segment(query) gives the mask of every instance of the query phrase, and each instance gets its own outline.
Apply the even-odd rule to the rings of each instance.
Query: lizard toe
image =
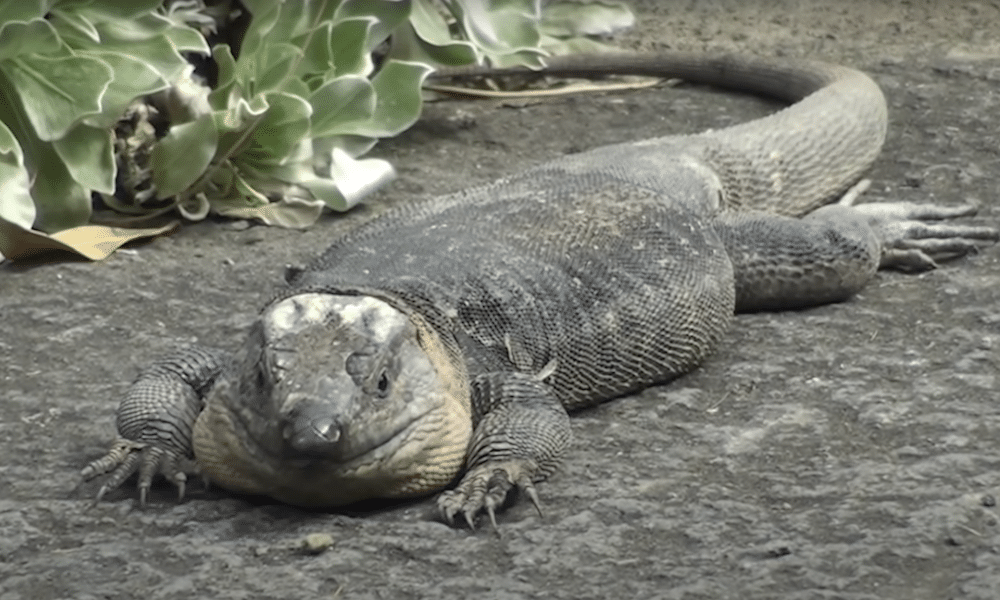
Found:
[[[161,474],[178,488],[178,501],[184,497],[187,477],[186,471],[193,469],[191,461],[172,450],[155,445],[129,440],[123,438],[116,441],[106,455],[88,464],[81,472],[81,477],[86,481],[104,474],[108,475],[97,492],[94,503],[100,502],[107,493],[118,488],[133,474],[137,474],[137,484],[140,506],[146,505],[149,490],[156,475]]]
[[[850,209],[866,218],[882,244],[881,268],[895,268],[907,271],[923,271],[936,268],[937,262],[974,253],[984,245],[1000,241],[1000,230],[994,227],[947,223],[942,221],[975,215],[979,205],[974,202],[958,205],[945,205],[929,203],[900,202],[877,202],[853,205]]]
[[[498,530],[496,519],[496,512],[503,507],[511,490],[516,489],[522,490],[529,498],[541,515],[541,510],[537,492],[531,479],[538,470],[537,465],[531,459],[515,458],[497,461],[492,461],[472,467],[455,489],[444,492],[438,498],[438,508],[444,518],[449,524],[453,524],[455,516],[461,513],[471,530],[475,528],[475,518],[482,512],[486,512],[494,530]]]

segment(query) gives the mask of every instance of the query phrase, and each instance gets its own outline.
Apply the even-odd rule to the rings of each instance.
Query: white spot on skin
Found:
[[[366,309],[373,313],[373,317],[370,321],[370,327],[378,343],[384,343],[389,339],[390,335],[399,325],[399,321],[407,318],[401,313],[384,302],[378,300],[373,298],[366,298],[371,304]]]
[[[270,333],[288,333],[297,331],[309,325],[323,322],[331,307],[330,301],[333,296],[321,294],[311,293],[291,297],[280,302],[273,306],[265,316],[265,325]]]
[[[317,293],[304,293],[282,300],[269,309],[262,319],[268,339],[276,339],[328,321],[331,315],[338,315],[341,322],[345,325],[356,327],[360,326],[362,320],[366,315],[373,341],[377,343],[385,343],[399,323],[399,319],[407,319],[404,315],[385,302],[369,296],[345,296]]]

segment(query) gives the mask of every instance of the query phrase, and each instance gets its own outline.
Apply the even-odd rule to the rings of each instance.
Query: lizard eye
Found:
[[[386,396],[389,390],[390,384],[389,378],[387,372],[383,370],[378,380],[377,385],[377,389],[379,396],[384,397]]]

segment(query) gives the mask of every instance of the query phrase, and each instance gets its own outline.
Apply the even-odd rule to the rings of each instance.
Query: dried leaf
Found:
[[[179,224],[177,220],[160,227],[150,228],[126,228],[97,225],[87,225],[64,230],[50,235],[34,230],[26,229],[0,218],[0,254],[11,260],[19,260],[29,258],[49,251],[58,250],[74,253],[91,260],[101,260],[129,241],[162,234],[174,229]]]

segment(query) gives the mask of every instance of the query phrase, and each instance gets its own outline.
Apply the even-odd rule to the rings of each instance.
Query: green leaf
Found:
[[[393,35],[390,56],[402,60],[412,60],[420,62],[429,62],[453,66],[478,62],[480,55],[473,43],[453,39],[451,29],[434,4],[429,0],[414,0],[409,21],[398,28]]]
[[[394,136],[408,128],[419,118],[422,106],[421,86],[426,77],[434,69],[426,64],[394,60],[389,60],[371,81],[377,98],[373,117],[368,127],[357,127],[352,133],[374,137],[383,137]]]
[[[305,6],[297,2],[283,2],[277,3],[279,7],[276,19],[267,31],[266,38],[268,42],[280,41],[287,42],[308,32],[314,24],[310,14],[317,3],[322,5],[326,2],[307,2]]]
[[[441,46],[449,44],[455,41],[452,37],[449,25],[431,0],[414,0],[409,21],[411,28],[425,41],[434,45]]]
[[[10,130],[4,123],[0,121],[0,188],[3,192],[0,196],[0,218],[19,226],[26,228],[31,227],[35,217],[35,209],[30,192],[29,176],[24,163],[24,157],[20,146]]]
[[[213,111],[212,116],[215,127],[222,133],[233,133],[241,131],[245,128],[246,124],[259,117],[268,109],[268,104],[263,94],[254,97],[249,103],[241,98],[235,101],[234,105],[231,109]]]
[[[168,88],[169,84],[152,65],[130,55],[115,51],[93,50],[95,51],[80,51],[79,55],[92,57],[101,60],[112,68],[113,78],[101,99],[102,111],[98,114],[85,117],[83,122],[96,127],[111,127],[120,118],[130,103],[135,99]]]
[[[269,198],[258,191],[246,181],[242,175],[234,169],[221,169],[213,179],[214,184],[226,178],[228,184],[225,189],[226,194],[215,197],[210,200],[213,210],[220,214],[226,214],[224,210],[239,208],[253,208],[266,205],[270,202]]]
[[[65,164],[50,144],[39,144],[34,148],[33,165],[32,194],[37,212],[34,227],[45,232],[54,232],[83,225],[88,222],[92,209],[90,191],[79,184],[70,173]]]
[[[73,179],[86,189],[108,194],[114,193],[115,189],[116,164],[114,157],[111,132],[104,128],[96,128],[81,124],[70,130],[67,135],[53,142],[53,148],[63,161]]]
[[[258,123],[251,137],[252,143],[248,149],[241,154],[241,158],[260,163],[281,162],[304,139],[308,137],[310,128],[309,122],[312,109],[308,102],[298,96],[277,92],[265,94],[269,106],[263,117]]]
[[[190,65],[181,55],[180,50],[166,33],[173,29],[164,30],[163,34],[132,40],[118,40],[102,35],[102,42],[98,45],[89,42],[83,43],[70,44],[78,54],[93,54],[111,52],[133,57],[157,72],[165,81],[172,82],[179,78]]]
[[[387,39],[395,29],[409,18],[411,10],[412,0],[346,0],[341,3],[336,12],[336,20],[342,20],[357,17],[374,17],[375,21],[373,26],[369,32],[363,49],[366,53],[370,53]]]
[[[263,93],[274,90],[281,91],[284,83],[295,75],[294,71],[302,55],[302,50],[288,42],[279,44],[268,44],[266,54],[261,57],[261,62],[253,89],[254,93]]]
[[[218,70],[218,75],[216,87],[209,95],[209,101],[212,107],[217,110],[229,108],[229,101],[230,95],[235,93],[237,84],[236,74],[237,66],[230,47],[224,43],[212,47],[212,55]]]
[[[374,68],[367,46],[372,30],[376,27],[377,20],[371,17],[356,17],[343,20],[333,25],[331,32],[331,51],[335,75],[359,74],[367,76]]]
[[[331,178],[317,178],[300,182],[299,185],[307,189],[318,199],[322,200],[326,206],[339,211],[344,211],[356,205],[363,199],[395,178],[396,174],[391,164],[381,159],[370,159],[356,160],[340,149],[335,147],[332,154]]]
[[[218,145],[219,135],[212,118],[209,113],[191,122],[173,126],[165,137],[158,141],[149,158],[158,198],[167,198],[183,192],[202,175],[215,155]]]
[[[283,194],[288,184],[314,176],[312,144],[309,139],[302,139],[282,157],[274,156],[263,153],[255,153],[251,149],[237,157],[232,163],[239,167],[241,175],[262,194],[269,197],[277,197]]]
[[[367,78],[357,75],[347,75],[329,81],[314,92],[309,99],[312,109],[312,120],[311,129],[313,137],[320,137],[340,133],[352,133],[355,126],[368,124],[373,116],[376,104],[376,91]]]
[[[207,42],[200,32],[192,28],[185,26],[173,25],[164,32],[166,38],[176,50],[180,52],[195,53],[206,55],[210,54],[210,49]]]
[[[331,51],[331,38],[332,23],[324,22],[304,36],[293,41],[296,46],[302,48],[302,57],[298,72],[302,75],[316,73],[325,74],[334,67],[334,57]]]
[[[321,214],[324,205],[321,201],[294,197],[282,197],[279,201],[255,207],[228,206],[223,203],[213,204],[213,208],[221,215],[234,218],[247,219],[256,219],[270,225],[296,229],[306,228],[315,223]]]
[[[26,54],[50,54],[58,52],[61,46],[59,37],[54,27],[47,21],[43,19],[36,19],[29,22],[6,22],[0,26],[0,61]]]
[[[49,21],[55,27],[61,38],[71,40],[87,40],[92,43],[100,43],[100,34],[89,17],[81,11],[66,7],[55,6],[50,12]]]
[[[378,143],[378,138],[366,136],[346,134],[312,138],[314,155],[318,158],[330,156],[334,148],[338,148],[342,150],[352,157],[362,156],[371,150]],[[325,172],[329,172],[328,164]],[[317,168],[317,173],[321,172],[321,169]]]
[[[459,3],[462,8],[461,17],[463,29],[471,40],[490,54],[505,54],[536,47],[539,39],[536,16],[517,7],[488,9],[486,4],[481,2]]]
[[[72,56],[53,57],[37,55],[23,56],[0,63],[0,68],[7,76],[20,97],[26,113],[39,138],[43,140],[53,140],[63,136],[77,121],[86,116],[100,112],[100,100],[113,78],[112,68],[102,61],[92,57]]]
[[[100,16],[95,21],[95,27],[98,31],[102,42],[116,44],[146,41],[162,37],[165,32],[174,25],[167,17],[153,12],[149,12],[143,9],[139,11],[140,14],[114,18],[110,18],[99,11],[93,11]],[[124,6],[128,4],[123,2],[119,4]]]
[[[280,4],[269,0],[249,0],[243,4],[251,14],[252,18],[242,40],[240,48],[240,63],[251,62],[250,58],[255,56],[262,51],[261,46],[266,43],[268,34],[277,21],[280,15]]]
[[[119,0],[90,0],[81,7],[75,9],[86,14],[99,21],[129,21],[153,12],[162,5],[162,0],[130,0],[126,2]],[[68,0],[66,5],[73,6]]]
[[[49,11],[51,4],[50,0],[0,0],[0,14],[5,22],[20,21],[25,22],[34,19],[41,19]],[[2,28],[0,29],[0,37],[4,36]]]
[[[165,36],[123,45],[118,49],[133,52],[135,56],[141,56],[143,61],[158,72],[162,78],[169,82],[177,80],[189,66],[188,62],[180,55],[177,48]],[[103,44],[102,48],[112,49],[108,44]]]
[[[395,59],[451,66],[456,66],[474,63],[478,62],[479,57],[474,45],[468,42],[455,40],[444,44],[438,44],[430,42],[416,31],[412,23],[407,23],[402,25],[394,32],[389,57]]]
[[[282,185],[278,195],[281,199],[273,203],[240,175],[233,171],[224,175],[230,182],[226,195],[210,199],[212,210],[221,215],[236,218],[258,219],[268,224],[293,228],[309,227],[319,217],[323,208],[323,202],[310,198],[303,198],[300,194],[296,194],[294,186]]]
[[[609,35],[619,30],[633,26],[635,21],[633,13],[621,2],[594,0],[553,0],[545,5],[541,26],[543,33],[550,36],[564,38],[589,35]]]

